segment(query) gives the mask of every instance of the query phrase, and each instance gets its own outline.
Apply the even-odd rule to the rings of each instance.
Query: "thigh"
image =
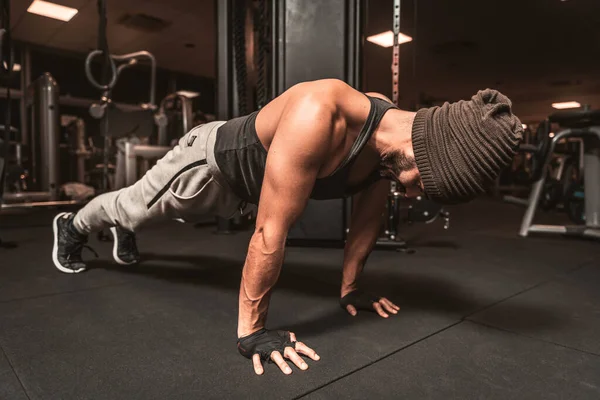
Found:
[[[212,175],[208,166],[204,164],[202,165],[195,165],[177,176],[170,185],[168,190],[162,198],[159,206],[171,213],[174,218],[178,218],[188,222],[193,222],[203,216],[210,214],[215,214],[222,193],[222,189]]]
[[[164,157],[136,184],[137,188],[131,191],[134,196],[142,192],[147,210],[150,214],[192,222],[203,216],[211,214],[229,218],[239,211],[242,202],[231,190],[228,186],[223,186],[214,175],[217,171],[215,166],[210,164],[207,159],[207,139],[211,126],[207,125],[194,128],[180,140],[177,146]]]
[[[105,219],[111,224],[117,224],[131,230],[135,229],[152,221],[181,218],[191,210],[195,209],[195,213],[207,214],[217,201],[219,191],[207,165],[206,154],[206,137],[203,133],[202,126],[198,129],[194,129],[181,139],[179,143],[161,159],[139,180],[131,186],[98,197],[85,208],[94,211],[98,208],[90,207],[92,203],[97,204],[105,211]],[[91,216],[97,219],[101,212],[91,212]]]
[[[164,196],[172,190],[181,192],[185,197],[185,192],[190,193],[190,191],[196,192],[200,189],[191,185],[204,185],[207,178],[207,165],[205,139],[201,134],[203,130],[199,129],[194,129],[180,139],[179,143],[153,166],[135,185],[134,191],[142,194],[147,209],[151,211],[158,205],[159,209]],[[189,186],[186,190],[185,186]]]

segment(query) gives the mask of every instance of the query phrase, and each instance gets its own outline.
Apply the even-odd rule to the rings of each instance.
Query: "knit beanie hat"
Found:
[[[483,193],[487,188],[511,162],[523,137],[523,130],[521,122],[511,111],[512,103],[508,98],[496,90],[486,89],[477,93],[470,100],[419,110],[413,123],[412,132],[412,141],[415,160],[420,173],[426,195],[432,200],[442,204],[466,202]]]

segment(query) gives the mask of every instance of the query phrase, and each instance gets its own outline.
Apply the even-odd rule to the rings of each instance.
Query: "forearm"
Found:
[[[284,240],[266,239],[263,231],[259,230],[252,236],[242,274],[239,298],[238,337],[246,336],[265,326],[271,291],[278,279],[283,261],[284,255]]]
[[[363,230],[355,229],[351,229],[345,248],[344,257],[343,272],[341,290],[341,297],[357,288],[358,279],[371,252],[376,242],[379,235],[380,223],[372,223],[365,226]]]
[[[374,247],[379,236],[383,219],[382,216],[385,209],[385,202],[387,194],[389,190],[389,184],[384,181],[380,181],[374,186],[355,197],[349,232],[345,248],[343,274],[341,290],[342,297],[353,290],[357,289],[357,281],[371,252]]]

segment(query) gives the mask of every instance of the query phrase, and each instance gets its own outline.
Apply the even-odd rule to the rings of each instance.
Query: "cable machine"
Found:
[[[300,82],[329,78],[336,78],[344,81],[358,90],[362,89],[362,56],[365,0],[244,0],[240,1],[225,0],[217,2],[218,96],[217,119],[228,120],[260,108],[292,86]],[[323,201],[309,201],[303,214],[289,231],[288,244],[295,245],[339,246],[345,243],[351,212],[351,199],[336,199]],[[401,195],[393,183],[390,189],[385,235],[378,241],[378,245],[402,250],[406,248],[406,243],[398,237]],[[408,209],[408,221],[431,222],[441,215],[448,224],[448,214],[438,206],[421,198]],[[394,0],[393,19],[394,36],[393,57],[393,102],[398,105],[399,93],[399,50],[398,35],[400,31],[401,1]],[[231,221],[218,219],[218,233],[229,233],[233,225]]]

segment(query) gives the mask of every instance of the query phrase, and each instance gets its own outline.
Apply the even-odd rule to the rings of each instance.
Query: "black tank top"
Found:
[[[248,203],[258,204],[266,165],[267,152],[260,141],[256,132],[255,123],[258,111],[246,116],[233,119],[219,127],[215,144],[215,160],[220,170],[236,195]],[[347,181],[352,166],[360,153],[378,126],[385,113],[396,106],[384,100],[378,98],[367,96],[371,103],[371,107],[367,118],[348,155],[336,169],[333,173],[326,177],[317,179],[310,196],[312,199],[321,200],[348,197],[366,188],[381,178],[379,171],[375,170],[360,184],[349,187]]]

